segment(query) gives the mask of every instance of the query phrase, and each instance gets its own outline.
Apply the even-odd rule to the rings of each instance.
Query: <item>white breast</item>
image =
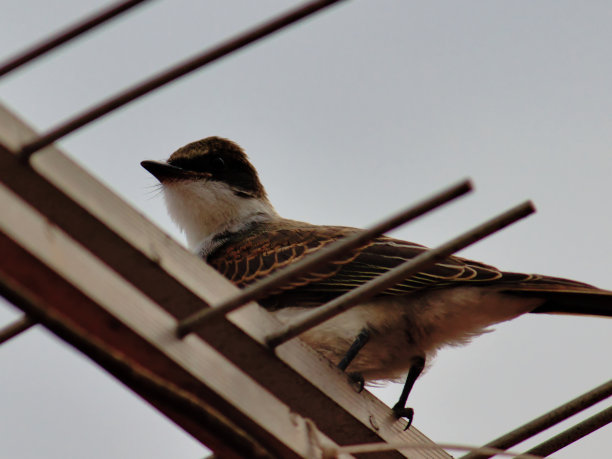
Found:
[[[189,248],[194,251],[198,251],[217,234],[227,231],[232,231],[251,222],[255,218],[278,218],[277,214],[273,207],[267,199],[246,198],[237,196],[227,184],[220,182],[199,180],[191,181],[170,182],[163,187],[164,195],[169,214],[174,221],[185,234]]]

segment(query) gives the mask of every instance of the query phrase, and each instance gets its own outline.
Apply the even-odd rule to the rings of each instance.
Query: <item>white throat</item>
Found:
[[[266,198],[246,198],[237,196],[227,184],[214,181],[180,181],[163,184],[164,195],[169,214],[173,220],[186,235],[187,243],[190,249],[205,256],[215,248],[214,241],[215,236],[225,232],[234,232],[239,231],[254,222],[280,218],[271,204]]]

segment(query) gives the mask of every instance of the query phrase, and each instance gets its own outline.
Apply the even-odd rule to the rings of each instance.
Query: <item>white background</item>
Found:
[[[431,2],[358,0],[345,2],[191,75],[67,137],[59,144],[77,161],[178,240],[184,240],[167,217],[162,199],[155,191],[155,180],[138,165],[142,159],[164,159],[185,143],[211,135],[227,136],[242,145],[251,157],[278,211],[286,217],[324,224],[365,226],[459,179],[471,176],[477,187],[476,193],[392,233],[398,237],[434,246],[525,199],[534,199],[539,213],[460,253],[509,270],[534,272],[576,279],[612,289],[612,58],[612,4],[608,1],[449,1]],[[415,425],[435,441],[482,444],[611,378],[612,323],[607,319],[529,315],[497,328],[466,347],[441,351],[433,368],[418,381],[409,404],[416,409]],[[0,456],[10,458],[199,458],[206,455],[204,448],[78,353],[38,327],[0,347]],[[298,2],[157,0],[0,81],[0,99],[41,131],[130,85]],[[108,2],[89,0],[3,0],[0,18],[0,55],[6,57]],[[609,426],[556,454],[558,458],[609,457],[612,430]],[[391,385],[375,391],[386,403],[394,404],[402,385]],[[19,317],[16,309],[0,304],[0,325]]]

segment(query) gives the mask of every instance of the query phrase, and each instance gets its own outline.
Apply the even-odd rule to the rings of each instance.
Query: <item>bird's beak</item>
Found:
[[[161,182],[175,180],[185,179],[199,177],[197,178],[210,177],[211,174],[205,173],[200,173],[186,170],[169,164],[165,162],[146,160],[141,162],[141,166],[149,172]]]
[[[146,160],[141,162],[141,166],[149,172],[161,182],[165,180],[170,179],[184,177],[185,173],[183,169],[171,165],[164,162]]]

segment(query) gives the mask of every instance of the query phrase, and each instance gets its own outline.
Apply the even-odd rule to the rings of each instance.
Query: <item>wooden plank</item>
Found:
[[[203,307],[203,303],[215,303],[235,292],[235,287],[207,265],[175,243],[144,218],[52,146],[32,157],[32,170],[17,162],[13,154],[0,150],[0,179],[48,218],[164,309],[169,315],[179,319]],[[229,321],[223,320],[197,334],[242,370],[298,413],[315,421],[321,430],[337,443],[341,445],[380,441],[431,442],[414,428],[403,432],[404,421],[395,419],[387,407],[366,391],[358,395],[345,376],[330,363],[296,339],[278,348],[275,357],[263,344],[264,337],[280,325],[270,315],[255,305],[251,305],[231,314]],[[33,137],[33,132],[4,109],[0,109],[0,138],[13,151]],[[440,451],[417,457],[449,457],[444,451]],[[399,452],[391,452],[378,457],[403,457]]]
[[[175,337],[176,320],[115,272],[4,186],[0,185],[0,213],[4,217],[0,223],[2,257],[0,270],[3,288],[24,299],[18,303],[26,306],[36,318],[56,329],[63,328],[72,330],[73,342],[86,342],[86,351],[91,354],[91,347],[97,347],[99,353],[111,354],[106,358],[116,363],[110,367],[118,373],[121,362],[137,362],[133,371],[141,371],[138,367],[155,368],[159,384],[174,385],[215,404],[216,413],[231,413],[230,418],[245,431],[258,438],[280,457],[312,458],[319,444],[331,449],[336,445],[317,431],[307,422],[197,336],[180,340]],[[106,339],[111,334],[126,344],[120,348],[108,345]],[[209,432],[205,442],[218,443]],[[112,352],[120,352],[122,356],[113,358]],[[97,356],[104,366],[104,358]]]
[[[155,407],[196,439],[223,457],[238,459],[247,455],[241,448],[235,448],[232,442],[212,428],[199,417],[195,420],[192,416],[186,415],[174,402],[169,403],[157,394],[151,394],[134,383],[129,371],[135,367],[133,360],[128,363],[128,371],[117,371],[116,365],[109,364],[108,355],[125,362],[125,357],[118,351],[105,345],[98,336],[110,325],[114,327],[113,334],[126,344],[131,344],[133,349],[147,353],[142,356],[144,362],[152,361],[152,367],[171,376],[174,381],[174,386],[179,387],[176,381],[182,379],[187,383],[179,368],[173,367],[153,352],[145,341],[123,332],[123,324],[102,311],[95,308],[95,304],[51,270],[0,232],[0,252],[7,258],[0,258],[0,294],[43,324],[61,338],[81,351]],[[1,262],[8,259],[19,261],[9,266]],[[64,307],[60,310],[56,310],[59,303]],[[91,328],[92,323],[98,323],[97,327]]]

